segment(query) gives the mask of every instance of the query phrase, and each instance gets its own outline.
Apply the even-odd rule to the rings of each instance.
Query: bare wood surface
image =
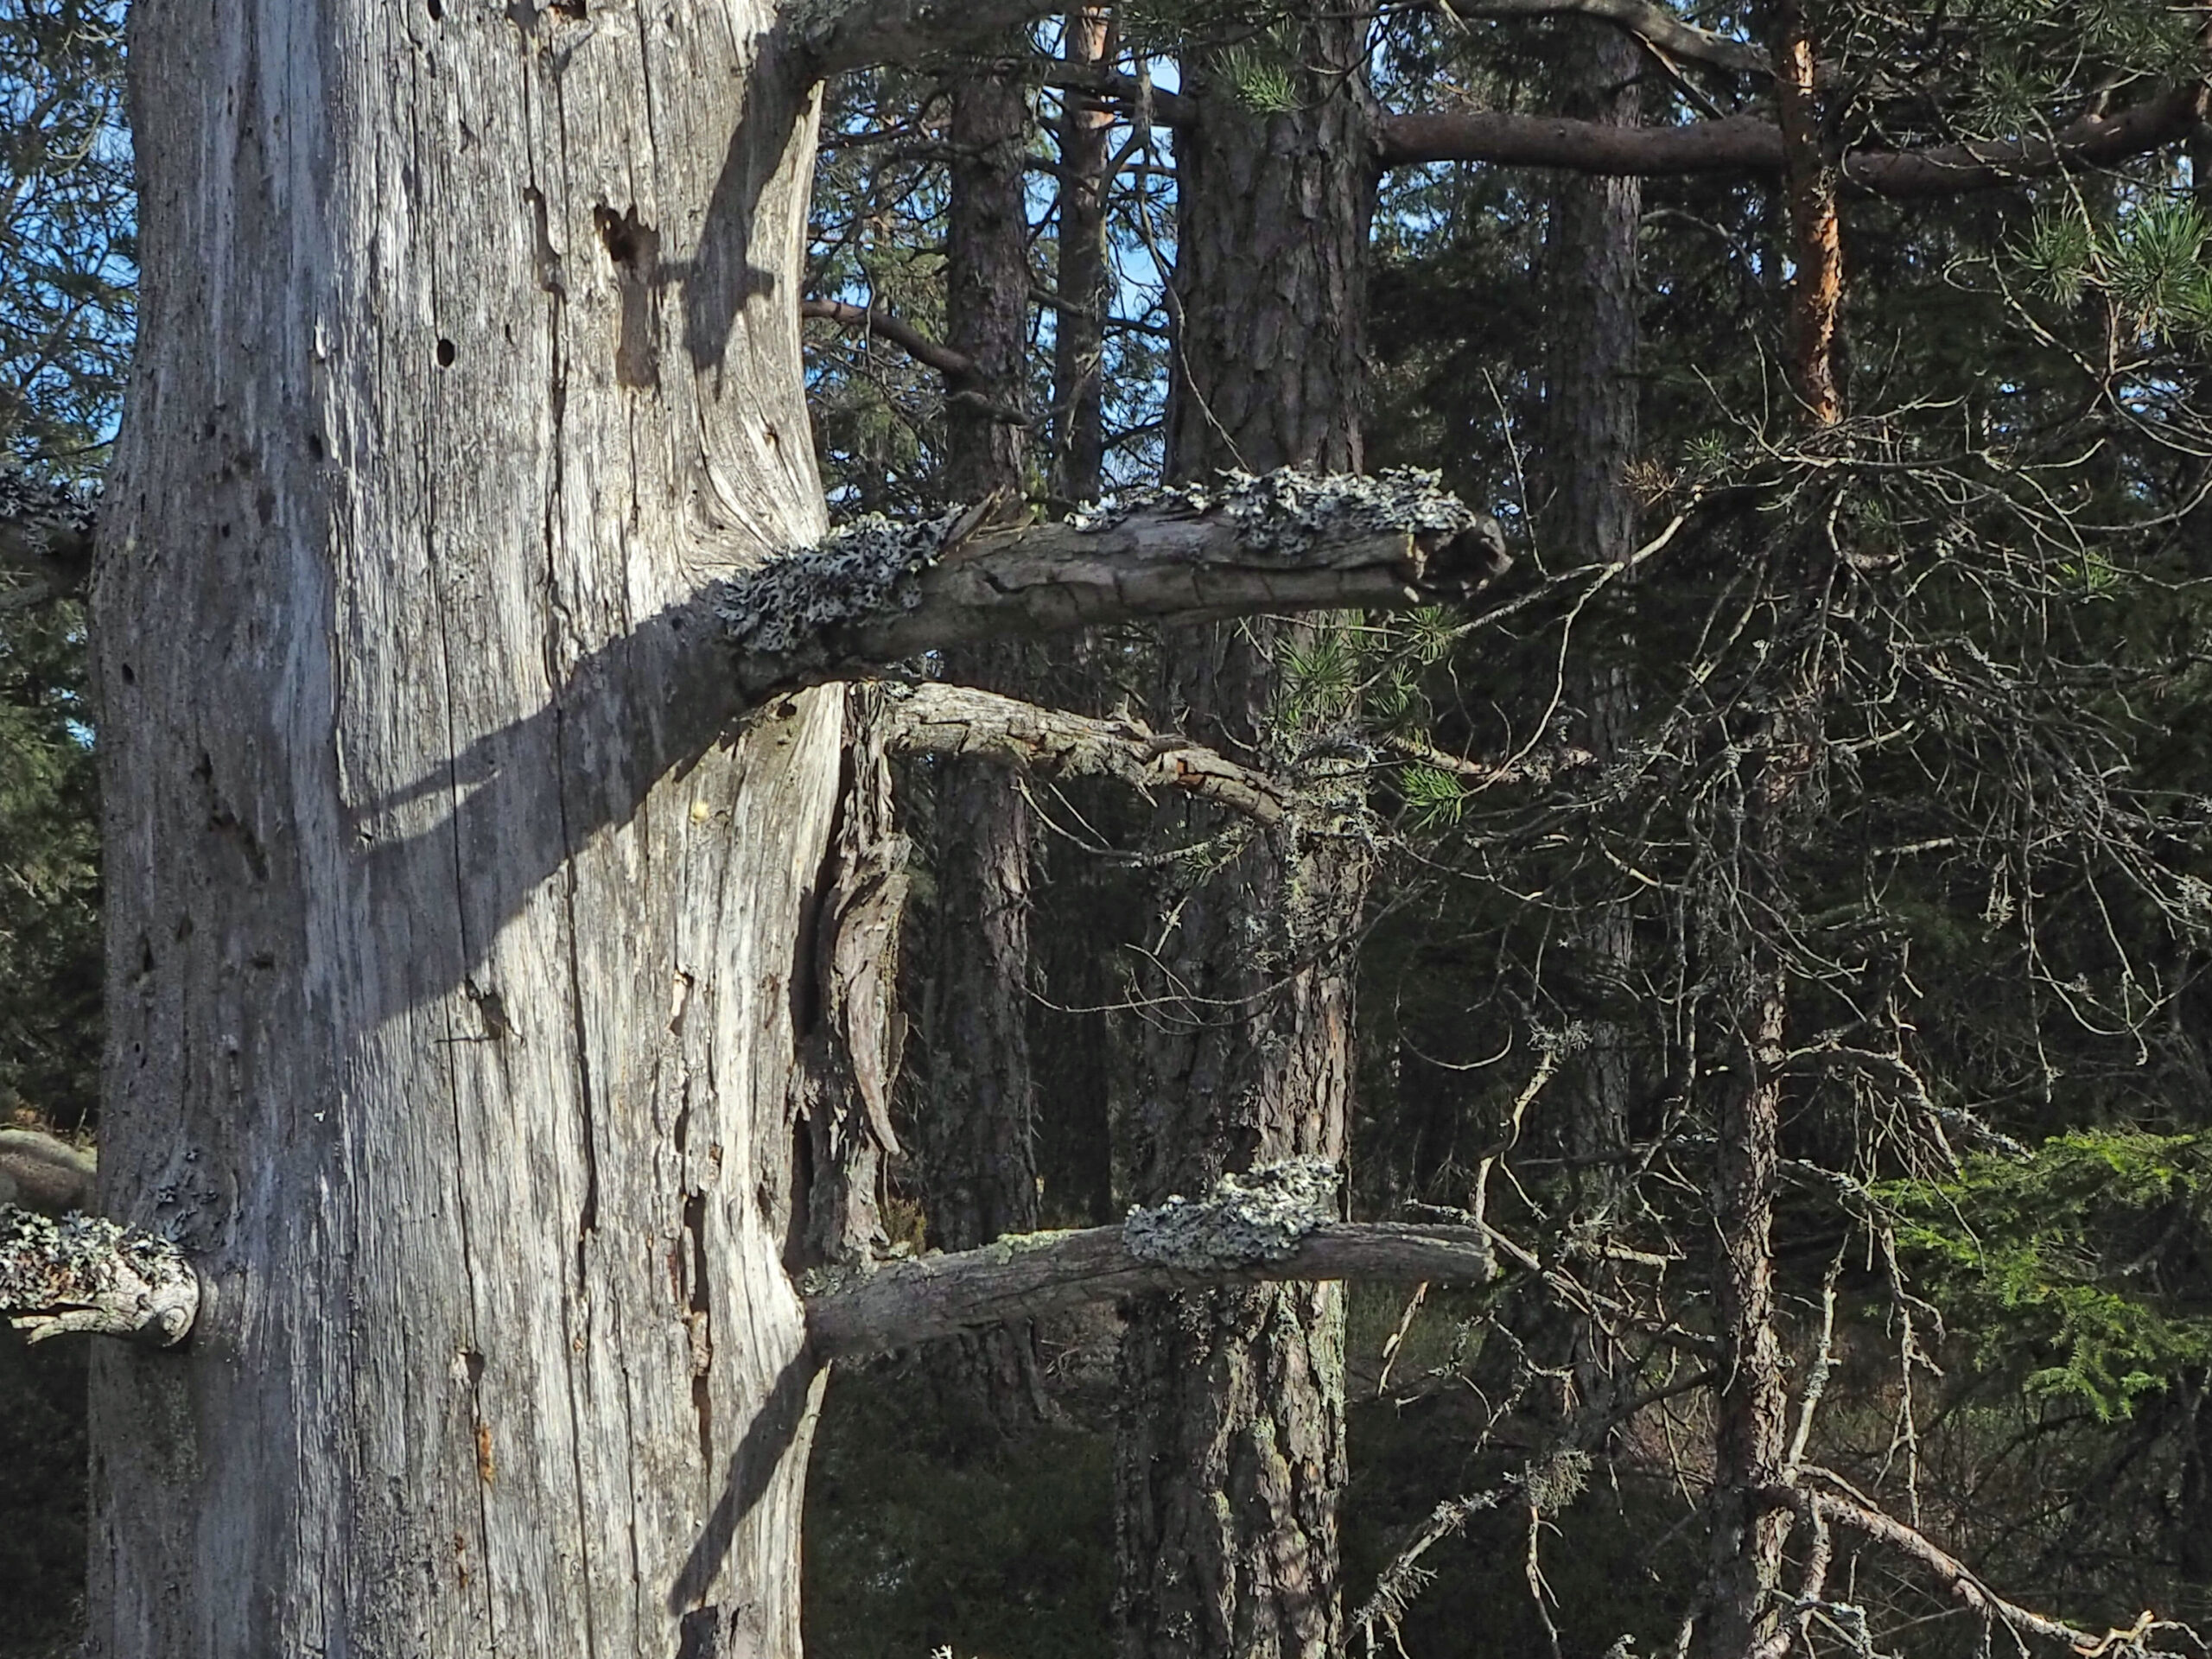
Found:
[[[925,683],[885,686],[890,745],[898,753],[981,757],[1026,773],[1048,778],[1101,777],[1114,779],[1141,791],[1173,790],[1214,803],[1262,823],[1275,823],[1286,810],[1288,791],[1279,781],[1181,736],[1155,732],[1133,715],[1098,720],[969,687]]]
[[[1115,1226],[1020,1236],[977,1249],[893,1263],[807,1298],[808,1329],[817,1351],[827,1357],[882,1351],[1078,1306],[1153,1292],[1194,1289],[1223,1283],[1362,1279],[1481,1285],[1496,1275],[1488,1233],[1473,1228],[1395,1224],[1328,1223],[1316,1227],[1284,1256],[1205,1267],[1179,1266],[1143,1257],[1130,1247],[1126,1228]]]
[[[1734,116],[1674,127],[1625,128],[1552,117],[1470,111],[1393,116],[1382,123],[1382,151],[1385,166],[1459,159],[1561,168],[1593,173],[1648,176],[1708,174],[1781,175],[1784,162],[1783,136],[1773,123],[1755,116]],[[2206,87],[2192,83],[2103,118],[2085,118],[2050,137],[1942,144],[1909,150],[1853,152],[1842,157],[1839,174],[1844,188],[1871,194],[1906,198],[1942,196],[1996,188],[2026,179],[2113,164],[2182,140],[2205,118]]]

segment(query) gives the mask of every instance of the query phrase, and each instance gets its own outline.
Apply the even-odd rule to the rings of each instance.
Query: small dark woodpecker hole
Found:
[[[435,358],[440,367],[450,367],[454,361],[457,354],[455,345],[451,340],[441,338],[437,342],[435,349]]]

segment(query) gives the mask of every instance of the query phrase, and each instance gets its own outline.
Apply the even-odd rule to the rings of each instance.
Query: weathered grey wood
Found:
[[[1471,1227],[1331,1223],[1316,1227],[1287,1255],[1205,1267],[1179,1266],[1141,1256],[1120,1226],[1014,1236],[976,1249],[889,1264],[808,1297],[806,1322],[816,1349],[827,1357],[883,1351],[1092,1303],[1147,1293],[1209,1287],[1224,1283],[1367,1279],[1461,1284],[1486,1284],[1496,1274],[1489,1236]]]
[[[794,295],[814,134],[809,77],[779,51],[766,0],[643,8],[373,0],[238,0],[135,8],[130,55],[143,178],[143,344],[106,503],[99,605],[111,974],[101,1192],[111,1214],[187,1246],[207,1289],[194,1340],[172,1354],[108,1345],[94,1360],[95,1506],[91,1652],[113,1658],[796,1654],[798,1497],[817,1377],[780,1254],[790,1205],[794,988],[839,781],[840,691],[800,694],[726,744],[727,656],[688,609],[715,581],[824,529],[802,395]]]
[[[1156,733],[1134,715],[1103,719],[1076,715],[971,687],[925,682],[882,685],[887,740],[893,752],[983,758],[1017,772],[1048,778],[1106,777],[1144,791],[1167,790],[1193,795],[1266,823],[1279,820],[1287,809],[1291,791],[1278,780],[1176,734]]]

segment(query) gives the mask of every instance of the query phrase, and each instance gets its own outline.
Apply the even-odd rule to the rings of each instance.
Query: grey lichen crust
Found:
[[[1157,1207],[1132,1209],[1123,1225],[1124,1243],[1138,1260],[1194,1272],[1215,1271],[1287,1258],[1318,1228],[1335,1219],[1339,1173],[1327,1160],[1306,1156],[1256,1166],[1243,1175],[1225,1174],[1206,1197],[1196,1200],[1176,1195]]]
[[[1177,512],[1226,518],[1238,526],[1240,543],[1253,554],[1294,561],[1319,545],[1371,532],[1452,537],[1482,524],[1486,519],[1446,491],[1437,472],[1401,467],[1370,475],[1326,474],[1284,467],[1262,475],[1233,470],[1218,473],[1211,482],[1138,488],[1119,493],[1078,511],[1070,521],[1079,531],[1107,531],[1140,512]]]
[[[34,1342],[71,1332],[135,1337],[165,1347],[179,1341],[188,1332],[198,1309],[198,1280],[180,1248],[172,1243],[124,1228],[112,1221],[73,1212],[57,1220],[13,1208],[0,1208],[0,1310]]]
[[[912,610],[920,599],[914,581],[934,563],[966,510],[958,508],[939,518],[902,524],[879,514],[869,514],[833,531],[819,543],[783,553],[725,585],[716,607],[732,642],[739,650],[773,656],[787,654],[835,626],[893,610]]]

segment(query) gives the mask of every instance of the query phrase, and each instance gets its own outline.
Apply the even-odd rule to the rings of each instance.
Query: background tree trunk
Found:
[[[1628,480],[1638,444],[1638,250],[1643,186],[1638,178],[1555,175],[1547,252],[1550,273],[1541,474],[1546,499],[1539,533],[1547,552],[1569,565],[1625,561],[1635,550],[1639,506]],[[1615,1222],[1626,1170],[1606,1159],[1627,1143],[1634,1077],[1635,936],[1626,906],[1584,910],[1573,921],[1581,961],[1586,1042],[1573,1063],[1568,1122],[1561,1139],[1569,1155],[1586,1160],[1577,1183],[1573,1228],[1590,1237]],[[1630,128],[1638,124],[1643,52],[1632,36],[1604,24],[1571,25],[1560,102],[1568,116]],[[1575,653],[1573,697],[1584,714],[1579,741],[1601,766],[1613,763],[1630,732],[1636,706],[1633,639],[1623,637]],[[1577,1318],[1566,1360],[1577,1398],[1568,1407],[1602,1415],[1612,1395],[1611,1346],[1593,1320]],[[1611,1276],[1600,1260],[1588,1268],[1601,1289]]]
[[[1015,772],[982,759],[947,758],[938,772],[934,950],[927,1004],[929,1099],[920,1128],[924,1198],[931,1245],[956,1251],[1037,1228],[1036,1094],[1029,1044],[1032,813]],[[1025,166],[1033,122],[1027,90],[1019,78],[967,69],[952,92],[950,191],[947,252],[947,343],[972,359],[991,404],[1020,409],[1027,377],[1030,278]],[[950,1386],[977,1390],[989,1420],[1004,1429],[1035,1421],[1043,1398],[1027,1324],[968,1338],[931,1357]],[[956,397],[948,409],[948,495],[971,502],[1001,492],[1013,503],[1026,499],[1027,432]],[[946,678],[1019,696],[1030,692],[1029,647],[1010,640],[947,653]]]
[[[1319,1659],[1340,1646],[1338,1505],[1345,1475],[1342,1298],[1334,1286],[1297,1285],[1144,1300],[1132,1306],[1120,1359],[1122,1420],[1116,1461],[1121,1652],[1129,1659]],[[1202,49],[1185,60],[1184,89],[1195,118],[1177,132],[1179,238],[1173,280],[1176,359],[1168,436],[1170,471],[1188,479],[1222,467],[1358,469],[1364,359],[1361,319],[1376,154],[1363,67],[1364,16],[1316,11],[1281,48],[1294,108],[1262,114],[1241,101],[1225,53]],[[1137,1203],[1205,1190],[1222,1172],[1294,1154],[1344,1160],[1352,1078],[1351,941],[1364,894],[1368,861],[1357,841],[1313,836],[1301,813],[1166,896],[1167,927],[1145,990],[1135,1098],[1119,1127],[1120,1192]],[[1281,726],[1279,654],[1307,627],[1264,620],[1167,634],[1160,724],[1236,756],[1281,762],[1301,734]],[[1223,826],[1212,812],[1179,808],[1164,815],[1166,836],[1195,841]]]
[[[705,581],[821,528],[800,380],[793,281],[814,143],[808,77],[776,51],[764,0],[675,11],[241,2],[135,10],[130,55],[143,191],[143,342],[108,501],[97,598],[105,708],[110,1020],[101,1187],[117,1217],[172,1232],[194,1251],[208,1291],[193,1343],[178,1354],[105,1348],[95,1358],[92,1652],[118,1659],[289,1654],[795,1654],[799,1487],[817,1388],[781,1252],[796,1224],[787,1079],[816,1003],[804,954],[839,784],[842,692],[829,687],[780,702],[726,743],[728,671],[690,602]]]
[[[1113,299],[1108,256],[1107,215],[1112,115],[1092,97],[1071,89],[1065,92],[1058,133],[1061,169],[1058,197],[1057,299],[1054,340],[1052,458],[1048,493],[1057,500],[1077,502],[1097,499],[1103,479],[1103,324]],[[1105,65],[1113,56],[1112,26],[1105,9],[1087,9],[1068,12],[1064,23],[1062,58],[1072,66]]]

